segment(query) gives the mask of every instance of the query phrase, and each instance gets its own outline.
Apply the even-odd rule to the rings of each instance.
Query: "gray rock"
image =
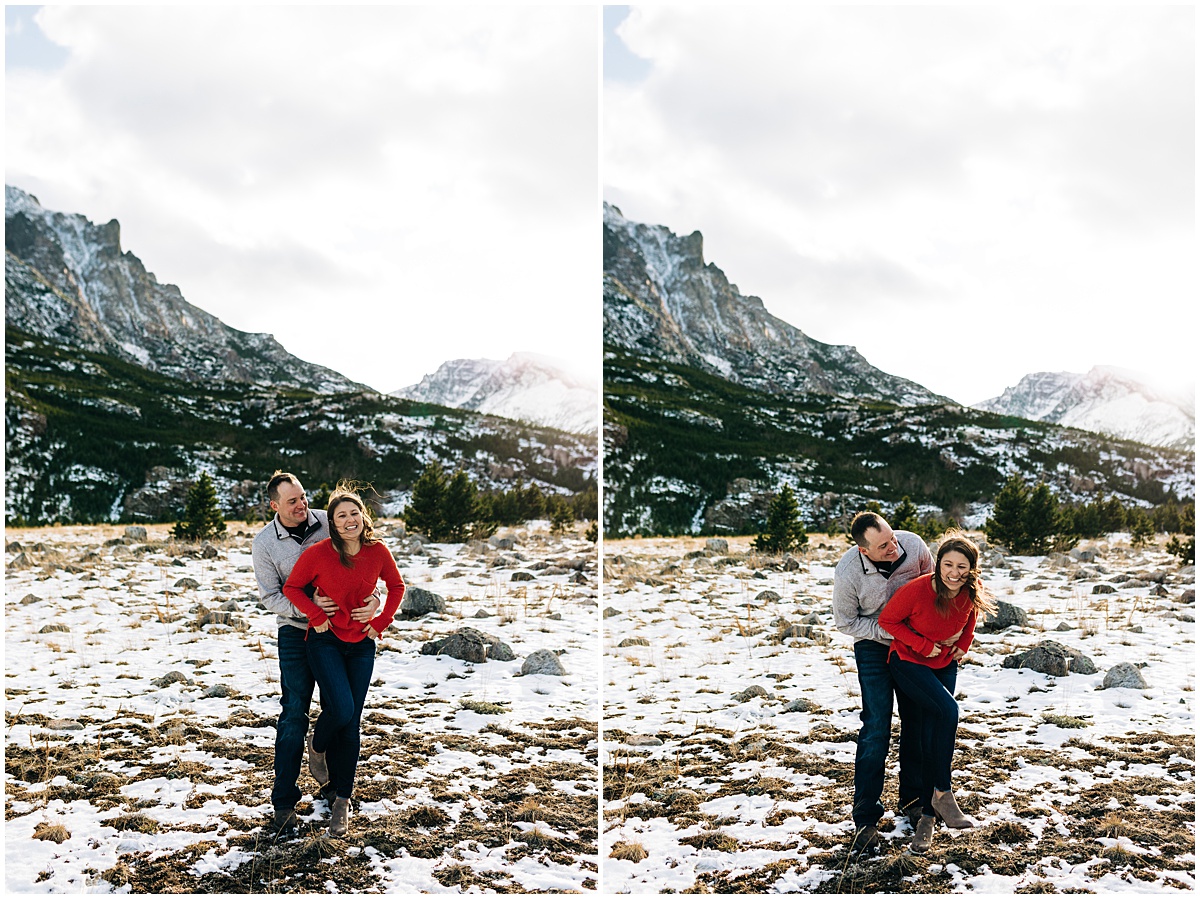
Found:
[[[1099,553],[1096,547],[1092,546],[1085,546],[1083,547],[1077,547],[1070,550],[1069,554],[1072,559],[1082,562],[1093,562],[1099,557]]]
[[[493,535],[488,541],[489,545],[497,549],[506,550],[511,550],[515,548],[516,544],[515,538],[511,537],[501,537]]]
[[[20,553],[22,550],[22,544],[18,541],[13,541],[6,544],[6,548],[5,549],[6,553]]]
[[[234,696],[236,692],[232,688],[225,684],[217,684],[206,689],[202,695],[206,698],[229,698]]]
[[[1109,584],[1100,583],[1093,586],[1092,593],[1095,594],[1113,594],[1117,592],[1116,588]]]
[[[1145,689],[1148,685],[1141,672],[1134,664],[1127,662],[1121,662],[1111,668],[1106,672],[1101,689],[1120,688]]]
[[[177,671],[171,671],[158,678],[153,679],[150,683],[160,688],[164,688],[175,683],[182,683],[189,686],[194,685],[194,681],[182,673]]]
[[[44,625],[38,632],[39,634],[54,633],[69,633],[70,629],[67,625],[55,623]]]
[[[822,630],[810,625],[788,625],[782,629],[778,636],[780,640],[797,637],[809,640],[819,645],[827,645],[831,643],[831,637]]]
[[[20,601],[20,605],[27,605],[41,601],[41,597],[31,593],[23,597]]]
[[[199,552],[200,558],[205,559],[213,559],[219,557],[219,549],[210,543],[206,542],[200,547]]]
[[[231,627],[234,631],[249,631],[249,626],[247,622],[228,611],[211,611],[201,615],[198,621],[198,626],[218,625]]]
[[[778,602],[783,598],[775,591],[767,589],[759,592],[755,597],[755,602],[757,603]]]
[[[633,646],[650,646],[648,639],[641,637],[630,637],[624,639],[618,644],[618,648],[623,648]]]
[[[569,582],[575,584],[587,584],[589,580],[586,574],[582,571],[578,571],[569,576]]]
[[[1060,632],[1069,631],[1073,629],[1071,625],[1070,625],[1065,622],[1060,622],[1055,629],[1056,631]]]
[[[542,675],[561,676],[567,673],[555,651],[547,649],[539,649],[527,656],[522,665],[521,675]]]
[[[502,661],[510,661],[515,659],[515,655],[510,648],[498,638],[469,627],[463,627],[446,637],[431,641],[422,646],[420,653],[424,655],[445,655],[466,661],[480,663],[491,660]]]
[[[410,587],[406,588],[399,610],[402,618],[407,619],[417,618],[427,614],[435,614],[446,613],[446,602],[443,596],[419,587]]]
[[[1002,664],[1003,668],[1026,668],[1054,676],[1065,676],[1069,673],[1094,674],[1097,670],[1092,660],[1081,652],[1053,641],[1046,640],[1039,643],[1031,649],[1024,652],[1016,653],[1005,658]]]
[[[628,736],[625,741],[625,744],[631,746],[660,746],[664,744],[660,738],[650,735],[633,734]]]
[[[536,580],[536,576],[531,571],[519,570],[512,573],[510,580],[516,582],[524,582]]]
[[[1189,588],[1181,593],[1179,600],[1180,604],[1195,604],[1195,592],[1194,588]]]
[[[710,551],[723,554],[727,554],[729,550],[728,541],[723,538],[707,538],[705,548]]]
[[[612,607],[604,608],[603,617],[607,619],[622,614],[621,611],[616,609]]]
[[[54,730],[79,731],[84,729],[84,725],[77,720],[66,718],[54,718],[47,721],[45,727]]]
[[[820,709],[819,705],[808,699],[804,698],[799,698],[788,703],[784,710],[786,712],[804,712],[808,713],[817,711]]]
[[[148,534],[147,529],[143,526],[131,525],[124,528],[124,536],[131,540],[139,542],[145,542],[148,538]]]
[[[997,612],[993,614],[988,614],[978,628],[984,632],[997,632],[1011,626],[1022,627],[1028,627],[1028,616],[1025,610],[1008,602],[997,601]]]
[[[473,617],[477,619],[483,619],[493,617],[491,613],[483,609],[479,609]]]
[[[745,702],[757,697],[770,697],[768,691],[763,687],[759,685],[753,685],[745,690],[733,695],[733,699],[739,702]]]
[[[7,564],[6,568],[10,570],[26,570],[34,567],[35,564],[28,554],[24,552],[20,552],[12,561]]]
[[[200,587],[200,583],[192,577],[183,577],[175,582],[174,587],[178,589],[195,589]]]

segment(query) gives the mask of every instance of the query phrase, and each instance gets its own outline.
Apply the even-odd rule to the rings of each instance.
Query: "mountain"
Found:
[[[524,421],[577,434],[597,434],[598,392],[596,387],[568,374],[550,358],[529,353],[515,353],[504,361],[481,359],[461,359],[448,361],[418,383],[395,391],[390,395]]]
[[[631,223],[614,207],[606,206],[604,238],[604,520],[606,536],[748,533],[762,528],[770,498],[786,483],[795,491],[806,528],[837,533],[870,501],[891,509],[908,496],[924,518],[953,519],[968,527],[981,527],[1002,484],[1015,474],[1029,483],[1044,479],[1062,502],[1083,504],[1111,497],[1142,508],[1195,500],[1195,458],[1191,448],[1158,447],[1053,423],[966,407],[872,367],[852,348],[823,345],[768,313],[759,298],[742,297],[717,266],[703,262],[701,234],[680,238],[664,227]]]
[[[1062,372],[1041,372],[1025,375],[1016,386],[1007,389],[999,396],[974,405],[979,409],[1098,432],[1155,446],[1163,446],[1186,450],[1195,446],[1195,388],[1193,384],[1169,393],[1152,387],[1144,374],[1112,366],[1097,366],[1085,374]]]
[[[663,226],[636,223],[626,219],[617,207],[604,203],[604,339],[607,344],[717,374],[738,384],[769,393],[819,393],[913,405],[947,400],[916,383],[886,373],[870,365],[854,347],[821,343],[768,312],[760,298],[743,296],[718,267],[703,260],[703,237],[698,231],[681,238]]]
[[[5,519],[13,524],[178,520],[191,482],[203,471],[212,476],[225,515],[255,519],[264,512],[262,487],[276,468],[295,471],[312,491],[349,477],[372,486],[383,513],[398,515],[423,467],[435,459],[451,470],[462,466],[483,491],[535,485],[544,493],[594,495],[598,466],[595,439],[466,410],[384,395],[288,354],[270,335],[241,333],[185,301],[178,287],[160,284],[131,253],[121,251],[117,222],[97,227],[81,216],[46,212],[34,198],[13,187],[6,188],[5,465]]]
[[[176,285],[160,284],[135,255],[121,250],[119,221],[97,226],[81,215],[47,211],[36,198],[11,185],[5,185],[5,324],[29,334],[135,363],[157,373],[188,381],[227,381],[301,388],[323,393],[369,389],[331,370],[302,360],[288,353],[270,334],[240,332],[186,301]]]

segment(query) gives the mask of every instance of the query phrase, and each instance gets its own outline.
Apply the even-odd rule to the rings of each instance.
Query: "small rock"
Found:
[[[184,577],[175,582],[174,587],[180,589],[195,589],[200,587],[200,583],[192,577]]]
[[[624,639],[618,644],[618,648],[623,648],[633,646],[650,646],[648,639],[641,637],[630,637]]]
[[[659,746],[663,745],[663,741],[658,737],[650,735],[632,734],[627,737],[625,741],[625,745],[636,746]]]
[[[586,584],[589,582],[586,574],[581,571],[577,571],[568,578],[569,582],[575,584]]]
[[[124,537],[130,540],[141,542],[145,542],[148,538],[147,529],[143,526],[130,525],[125,527],[124,532]]]
[[[31,593],[27,595],[20,600],[20,605],[27,605],[41,601],[41,597]]]
[[[234,696],[235,692],[232,688],[225,684],[217,684],[205,690],[203,694],[204,698],[230,698]]]
[[[219,551],[213,544],[205,542],[200,548],[199,553],[201,559],[211,559],[219,557]]]
[[[178,671],[172,671],[150,682],[157,687],[164,688],[175,683],[183,683],[189,686],[194,685],[194,681]]]
[[[1130,662],[1121,662],[1109,669],[1104,678],[1101,689],[1120,688],[1143,689],[1148,686],[1140,670]]]
[[[997,601],[997,612],[993,614],[988,614],[980,625],[979,629],[984,632],[997,632],[1011,626],[1022,627],[1028,627],[1028,616],[1025,610],[1008,602]]]
[[[523,582],[535,580],[536,576],[531,571],[519,570],[512,573],[510,580]]]
[[[728,541],[723,538],[707,538],[705,548],[710,551],[723,554],[727,554],[729,550]]]
[[[13,541],[6,544],[6,549],[4,550],[8,553],[20,553],[22,550],[22,544],[17,541]]]
[[[774,602],[779,602],[782,598],[778,593],[772,590],[763,590],[756,595],[755,602],[759,603]]]
[[[6,568],[10,570],[25,570],[34,567],[34,563],[27,553],[21,551],[12,561],[7,564]]]
[[[67,625],[55,623],[51,623],[44,626],[37,632],[41,634],[62,632],[63,633],[69,633],[70,629]]]
[[[770,697],[768,691],[760,685],[753,685],[745,690],[733,695],[733,699],[739,702],[746,702],[753,698],[762,697]]]
[[[616,609],[612,607],[604,608],[603,617],[607,619],[622,614],[621,611]]]
[[[512,661],[516,656],[508,646],[497,638],[469,627],[463,627],[446,637],[431,641],[423,645],[420,651],[421,655],[445,655],[465,661],[480,663],[491,660],[500,661]]]
[[[557,653],[548,649],[539,649],[527,656],[522,665],[521,673],[523,676],[530,675],[542,675],[561,676],[567,673],[561,662]]]
[[[1095,594],[1113,594],[1117,592],[1116,588],[1109,584],[1101,583],[1093,586],[1092,593]]]
[[[816,712],[820,708],[817,704],[806,698],[799,698],[788,703],[784,710],[786,712]]]
[[[62,718],[55,718],[47,721],[46,725],[47,729],[70,731],[79,731],[84,729],[84,725],[74,719]]]
[[[479,609],[473,617],[476,619],[482,619],[492,617],[492,614],[487,611],[483,609]]]
[[[1055,629],[1056,631],[1060,632],[1069,631],[1073,629],[1070,625],[1065,622],[1060,622]]]

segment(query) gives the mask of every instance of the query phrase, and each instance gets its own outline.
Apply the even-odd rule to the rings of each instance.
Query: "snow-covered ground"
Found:
[[[1183,568],[1162,549],[1133,550],[1124,536],[1095,544],[1095,561],[985,554],[984,576],[996,598],[1027,611],[1030,625],[979,634],[957,681],[962,717],[955,759],[955,795],[980,826],[959,833],[938,825],[932,851],[922,858],[906,853],[912,829],[891,810],[880,825],[885,844],[872,858],[851,862],[847,850],[859,703],[851,640],[833,629],[830,607],[834,564],[849,545],[844,539],[815,536],[793,570],[748,553],[748,541],[729,540],[728,551],[706,550],[705,539],[610,540],[605,544],[603,724],[604,818],[600,883],[606,892],[1181,892],[1195,889],[1195,631],[1194,567]],[[1047,639],[1080,651],[1093,660],[1098,673],[1059,677],[1001,666],[1005,658]],[[1121,661],[1143,666],[1144,688],[1101,688],[1106,672]],[[895,809],[894,742],[884,800]],[[779,636],[786,625],[799,625],[798,636]]]
[[[387,537],[406,582],[445,596],[448,614],[396,622],[383,637],[363,723],[363,748],[348,840],[324,836],[328,810],[307,773],[302,774],[301,832],[294,840],[276,843],[267,831],[278,687],[273,616],[259,607],[249,551],[253,528],[235,525],[212,559],[166,543],[166,528],[151,528],[146,542],[121,543],[122,527],[7,530],[5,583],[5,892],[571,892],[596,888],[597,878],[599,615],[595,546],[583,541],[520,532],[514,549],[434,545],[419,549],[400,537]],[[474,663],[420,653],[421,646],[466,625],[497,637],[512,648],[516,661]],[[520,675],[523,659],[538,648],[560,651],[566,676]],[[207,611],[217,612],[216,623],[201,624]]]

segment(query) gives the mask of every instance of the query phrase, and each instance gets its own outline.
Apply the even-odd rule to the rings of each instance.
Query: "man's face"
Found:
[[[868,542],[867,547],[859,547],[860,552],[873,562],[894,562],[901,556],[901,549],[892,529],[884,522],[881,528],[870,528],[865,531],[864,536]]]
[[[302,486],[289,481],[285,481],[278,485],[278,491],[279,499],[270,503],[271,508],[278,513],[281,523],[287,527],[297,527],[307,522],[308,512],[308,501]]]

